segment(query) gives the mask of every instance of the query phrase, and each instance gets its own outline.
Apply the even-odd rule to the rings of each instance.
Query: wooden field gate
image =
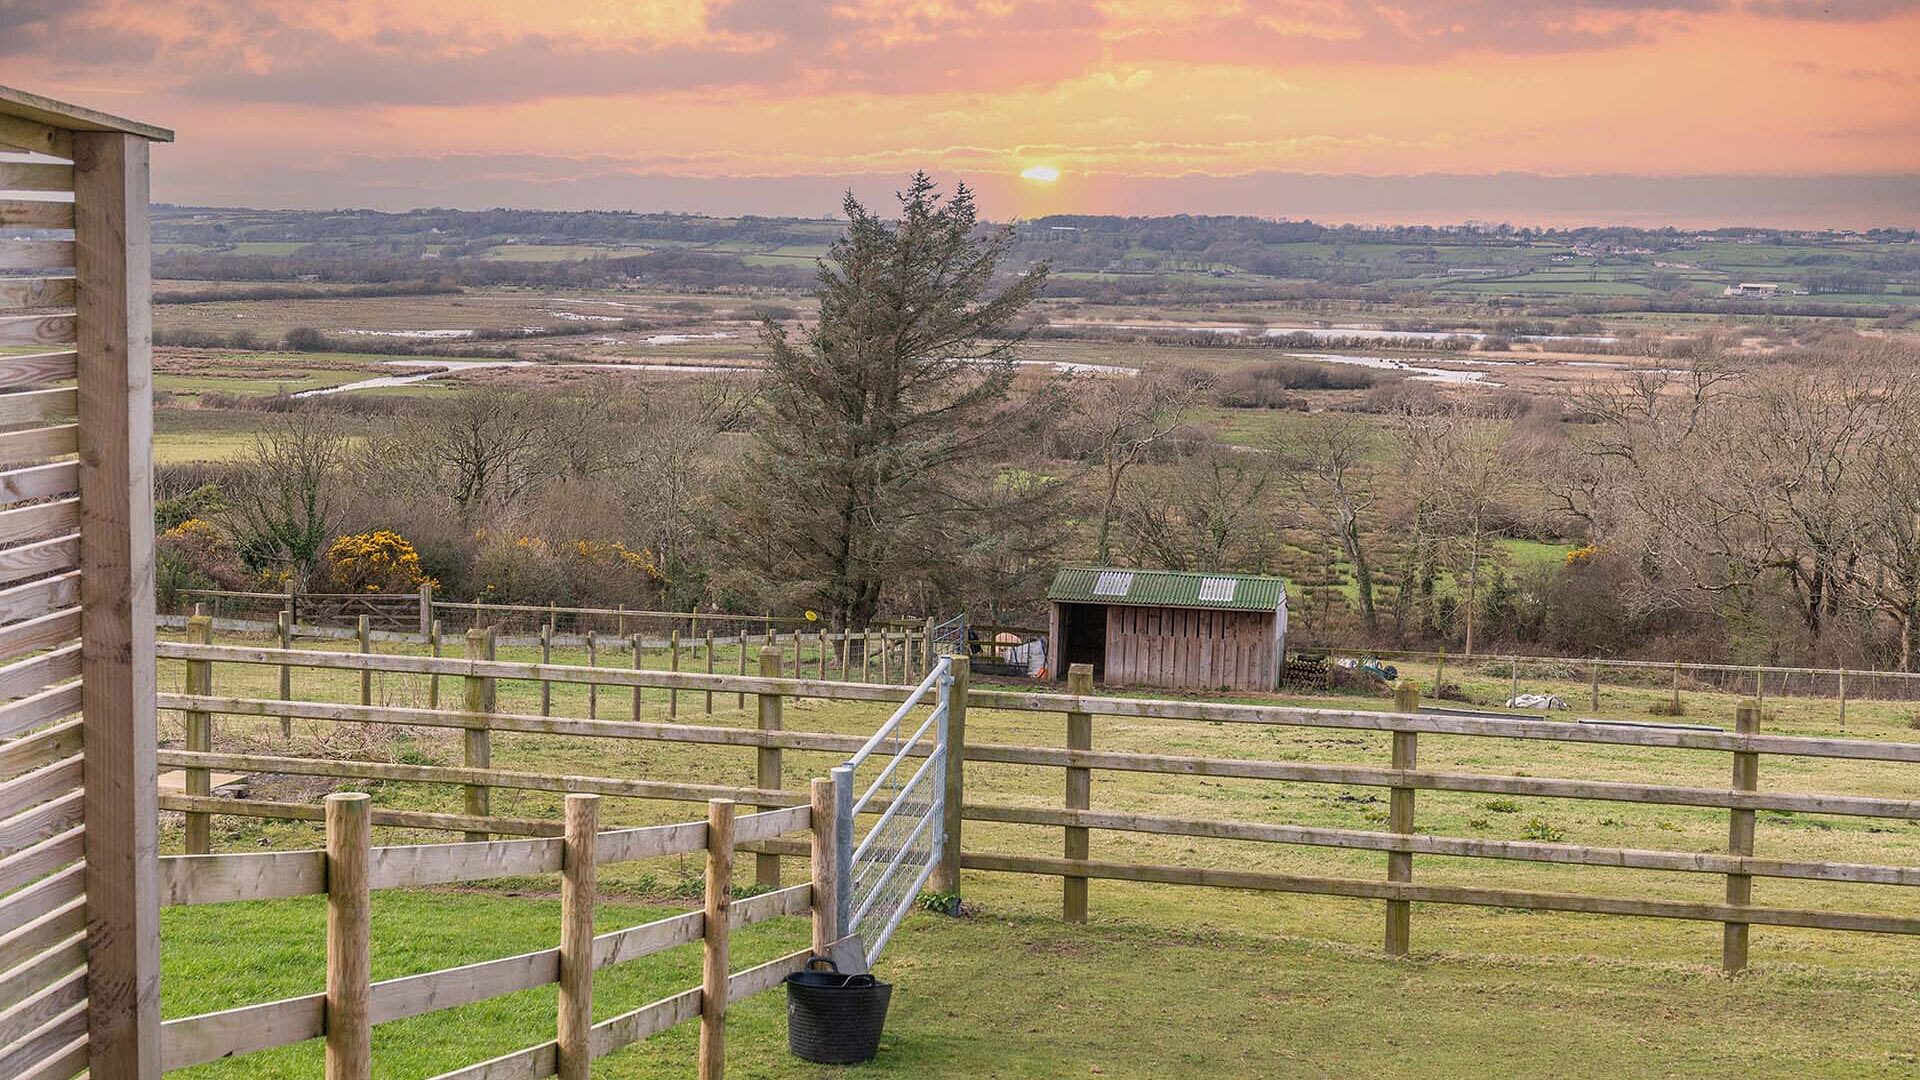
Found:
[[[99,1080],[159,1077],[160,1057],[152,563],[149,146],[172,133],[0,86],[0,838],[0,1076],[25,1080],[63,1080],[85,1070]]]

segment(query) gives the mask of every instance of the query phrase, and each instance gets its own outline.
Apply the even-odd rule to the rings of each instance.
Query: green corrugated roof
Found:
[[[1284,578],[1239,574],[1140,570],[1120,568],[1069,568],[1059,571],[1048,591],[1049,601],[1276,612],[1285,602]]]

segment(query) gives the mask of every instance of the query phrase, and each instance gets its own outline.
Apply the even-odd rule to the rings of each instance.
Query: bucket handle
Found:
[[[878,981],[870,974],[843,975],[842,988],[862,987],[872,987]],[[836,975],[840,975],[836,962],[829,957],[814,955],[809,957],[802,970],[813,971],[816,964],[824,964]]]

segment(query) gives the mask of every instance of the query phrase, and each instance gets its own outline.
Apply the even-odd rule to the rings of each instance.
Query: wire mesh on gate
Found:
[[[839,838],[838,937],[861,934],[869,968],[876,961],[942,856],[948,707],[953,680],[950,659],[944,657],[891,716],[846,763],[833,769]],[[908,733],[909,716],[932,694],[936,698],[926,717]],[[858,816],[879,812],[863,835],[857,827]]]

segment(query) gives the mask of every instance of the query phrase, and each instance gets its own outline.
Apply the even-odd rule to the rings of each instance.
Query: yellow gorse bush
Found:
[[[337,583],[351,591],[379,592],[404,590],[435,583],[422,572],[418,553],[412,544],[396,532],[383,530],[338,536],[327,549],[326,557],[332,576]]]

